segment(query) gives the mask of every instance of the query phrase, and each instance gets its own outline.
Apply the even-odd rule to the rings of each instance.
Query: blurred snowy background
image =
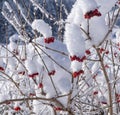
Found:
[[[58,29],[60,29],[59,25],[61,24],[58,24],[60,20],[60,18],[62,19],[66,19],[67,14],[70,12],[70,8],[71,10],[73,3],[74,5],[75,0],[37,0],[37,2],[38,2],[46,9],[48,13],[55,17],[55,19],[56,21],[51,20],[51,21],[43,15],[40,11],[40,10],[35,9],[33,6],[32,2],[29,2],[32,0],[19,0],[18,2],[20,6],[21,6],[23,11],[25,15],[28,15],[28,10],[30,10],[30,14],[29,18],[31,22],[32,21],[36,18],[43,19],[47,22],[53,27],[54,31],[53,31],[54,33],[53,34],[56,38],[61,39],[61,35],[57,33],[59,32]],[[3,3],[5,0],[0,0],[0,42],[2,43],[6,43],[6,39],[7,41],[9,37],[10,36],[12,35],[17,32],[15,30],[12,26],[4,17],[1,13],[3,5]],[[15,8],[17,12],[17,7],[14,2],[16,0],[6,0],[11,5],[14,10]],[[60,15],[60,10],[62,10],[62,12]]]

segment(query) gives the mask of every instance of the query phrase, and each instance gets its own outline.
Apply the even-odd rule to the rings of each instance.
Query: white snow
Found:
[[[64,94],[68,94],[71,89],[71,84],[70,80],[66,77],[62,77],[64,78],[59,79],[57,87],[59,87],[59,88],[63,95]]]
[[[85,45],[84,38],[82,37],[79,25],[73,24],[67,24],[65,28],[65,35],[64,39],[65,37],[65,42],[68,50],[71,56],[75,55],[78,56],[84,56],[85,49]]]
[[[96,4],[95,0],[78,0],[79,7],[82,9],[83,13],[84,14],[88,12],[96,9],[97,7],[97,2]]]
[[[104,17],[107,12],[108,14],[108,10],[109,12],[113,6],[114,6],[117,1],[118,0],[109,0],[109,4],[108,6],[108,1],[106,0],[95,0],[100,8],[99,9],[100,11],[103,15]]]
[[[36,30],[42,34],[45,38],[47,37],[51,37],[52,36],[52,32],[50,26],[42,20],[40,19],[35,19],[32,24],[32,28],[35,30]]]
[[[2,102],[6,100],[9,100],[10,98],[8,94],[0,94],[0,102]]]
[[[26,60],[25,63],[25,65],[27,69],[29,74],[32,74],[37,72],[36,67],[36,66],[33,60]]]

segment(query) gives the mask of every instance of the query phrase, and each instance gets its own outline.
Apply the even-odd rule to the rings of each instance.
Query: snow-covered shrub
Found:
[[[31,23],[29,24],[32,30],[33,36],[28,32],[17,15],[8,2],[4,2],[3,9],[2,13],[9,22],[14,26],[18,33],[10,37],[10,43],[7,45],[1,45],[0,49],[0,85],[0,107],[1,105],[0,112],[3,114],[17,114],[28,115],[32,114],[39,115],[94,115],[104,114],[107,115],[120,114],[119,107],[120,98],[119,81],[120,77],[120,72],[119,68],[120,64],[120,57],[119,53],[120,49],[120,44],[119,39],[120,31],[118,26],[116,23],[119,16],[120,9],[119,6],[119,1],[115,0],[109,0],[109,4],[103,0],[76,0],[70,13],[65,21],[64,42],[59,41],[52,35],[53,31],[51,26],[41,19],[36,19]],[[27,17],[21,15],[21,16],[27,22]],[[41,9],[42,11],[41,5],[38,4]],[[46,10],[42,12],[47,13]]]

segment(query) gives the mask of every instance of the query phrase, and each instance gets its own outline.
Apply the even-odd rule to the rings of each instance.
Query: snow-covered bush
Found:
[[[73,115],[107,115],[120,114],[119,108],[120,98],[120,92],[119,88],[120,84],[119,78],[120,80],[120,54],[119,56],[120,48],[120,43],[119,39],[120,35],[120,30],[117,22],[119,18],[120,8],[120,2],[116,0],[109,0],[109,4],[104,0],[76,0],[75,4],[74,4],[72,9],[65,22],[64,34],[63,43],[53,36],[53,31],[51,26],[42,19],[35,19],[31,24],[26,16],[19,11],[20,17],[18,17],[8,2],[5,1],[3,6],[2,13],[5,17],[14,27],[18,33],[10,37],[10,43],[7,45],[1,45],[0,48],[0,85],[0,110],[1,114],[5,114],[12,115],[10,114],[27,115],[33,114],[38,115]],[[35,6],[42,10],[45,15],[48,15],[48,12],[42,8],[41,4],[36,4],[36,0],[31,0]],[[31,29],[31,33],[27,31],[26,25],[21,22],[24,21],[29,24]],[[17,6],[16,0],[14,1]]]

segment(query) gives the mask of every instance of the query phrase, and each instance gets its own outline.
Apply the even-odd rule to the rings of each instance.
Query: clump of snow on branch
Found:
[[[42,34],[43,34],[44,37],[51,37],[52,36],[52,32],[50,26],[42,20],[38,19],[35,19],[32,24],[32,28],[35,30],[36,30]]]

